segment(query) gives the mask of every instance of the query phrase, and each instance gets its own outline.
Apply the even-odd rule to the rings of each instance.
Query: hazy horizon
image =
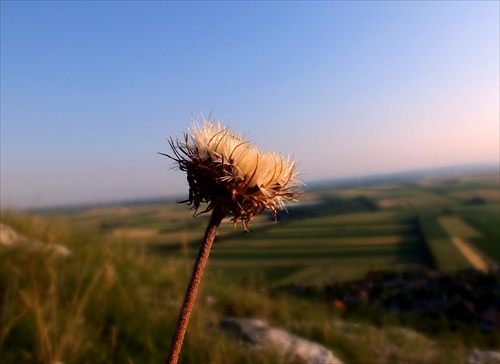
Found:
[[[410,180],[433,180],[437,181],[449,178],[464,178],[476,176],[485,176],[497,172],[500,179],[500,164],[496,163],[482,163],[462,165],[451,165],[445,166],[393,171],[371,174],[363,174],[315,179],[303,184],[302,188],[302,192],[308,192],[330,188],[337,188],[340,190],[347,188],[356,188],[362,185],[376,185],[390,183],[401,183]],[[189,187],[186,180],[185,186],[183,186],[177,191],[166,191],[158,195],[147,195],[127,196],[115,198],[104,198],[96,200],[87,199],[81,200],[68,201],[60,203],[40,205],[12,206],[0,206],[0,208],[10,209],[11,208],[30,211],[87,207],[93,206],[98,207],[124,204],[145,203],[163,200],[166,201],[174,201],[178,202],[187,198]]]
[[[178,136],[191,125],[191,116],[198,121],[212,112],[212,117],[245,134],[266,152],[275,150],[295,158],[304,183],[331,178],[367,176],[419,169],[478,164],[499,164],[500,132],[500,2],[156,2],[1,2],[1,136],[0,206],[26,208],[180,195],[188,193],[184,173],[172,169],[172,161],[156,153],[169,153],[168,138]]]

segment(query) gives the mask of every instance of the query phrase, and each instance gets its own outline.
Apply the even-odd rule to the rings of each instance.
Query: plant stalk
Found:
[[[193,268],[193,272],[186,292],[175,332],[172,341],[169,354],[166,363],[169,364],[176,364],[178,360],[182,344],[187,327],[189,319],[194,303],[196,295],[201,279],[204,268],[208,259],[211,248],[218,229],[225,215],[224,209],[220,206],[215,206],[212,212],[209,223],[206,230]]]

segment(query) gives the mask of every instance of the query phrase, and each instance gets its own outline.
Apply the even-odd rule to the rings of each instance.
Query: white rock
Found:
[[[30,239],[18,233],[10,227],[4,224],[0,224],[0,247],[21,248],[26,248],[32,250],[40,250],[49,252],[61,256],[65,257],[71,255],[71,251],[64,246],[57,244],[46,244],[34,239]]]
[[[266,322],[258,319],[242,319],[227,317],[222,320],[221,324],[222,328],[231,332],[254,348],[273,351],[290,363],[311,364],[343,364],[330,350],[319,344],[306,340],[281,329],[269,326]]]
[[[24,237],[20,235],[11,228],[8,226],[0,223],[0,246],[11,246],[26,243],[27,239]]]
[[[496,363],[494,364],[500,363],[500,352],[474,349],[471,349],[467,355],[466,364],[491,364]]]

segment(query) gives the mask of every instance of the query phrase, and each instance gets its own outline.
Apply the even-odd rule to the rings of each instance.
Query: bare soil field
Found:
[[[456,237],[452,238],[452,240],[455,245],[461,252],[469,261],[473,267],[477,269],[485,272],[489,271],[488,265],[485,259],[480,255],[467,243],[463,239]]]

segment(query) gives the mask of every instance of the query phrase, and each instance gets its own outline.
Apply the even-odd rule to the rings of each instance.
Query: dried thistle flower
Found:
[[[288,157],[283,157],[276,153],[264,153],[253,146],[240,135],[232,133],[219,122],[212,125],[210,118],[201,125],[193,124],[192,128],[184,133],[184,140],[170,138],[169,143],[175,156],[165,155],[177,162],[179,169],[186,172],[189,185],[189,198],[185,202],[192,205],[197,212],[202,203],[208,204],[204,212],[212,212],[193,270],[183,303],[167,360],[169,364],[177,363],[185,333],[203,271],[219,226],[225,216],[229,215],[233,216],[232,220],[235,224],[240,220],[246,232],[249,223],[254,216],[266,209],[270,209],[274,215],[284,206],[285,201],[294,199],[298,194],[300,183],[296,179],[297,173],[295,163]]]
[[[192,205],[197,212],[201,203],[209,204],[202,213],[211,211],[216,205],[223,206],[226,214],[231,215],[234,223],[241,221],[245,231],[253,217],[267,208],[275,215],[279,208],[284,208],[284,202],[296,198],[300,184],[296,179],[297,174],[296,165],[289,157],[284,157],[276,153],[264,153],[256,148],[239,134],[232,133],[220,121],[214,124],[208,119],[201,126],[194,123],[191,129],[185,132],[183,140],[170,138],[169,143],[175,155],[172,159],[177,162],[180,170],[187,172],[187,177],[190,189],[188,200],[182,201]]]

